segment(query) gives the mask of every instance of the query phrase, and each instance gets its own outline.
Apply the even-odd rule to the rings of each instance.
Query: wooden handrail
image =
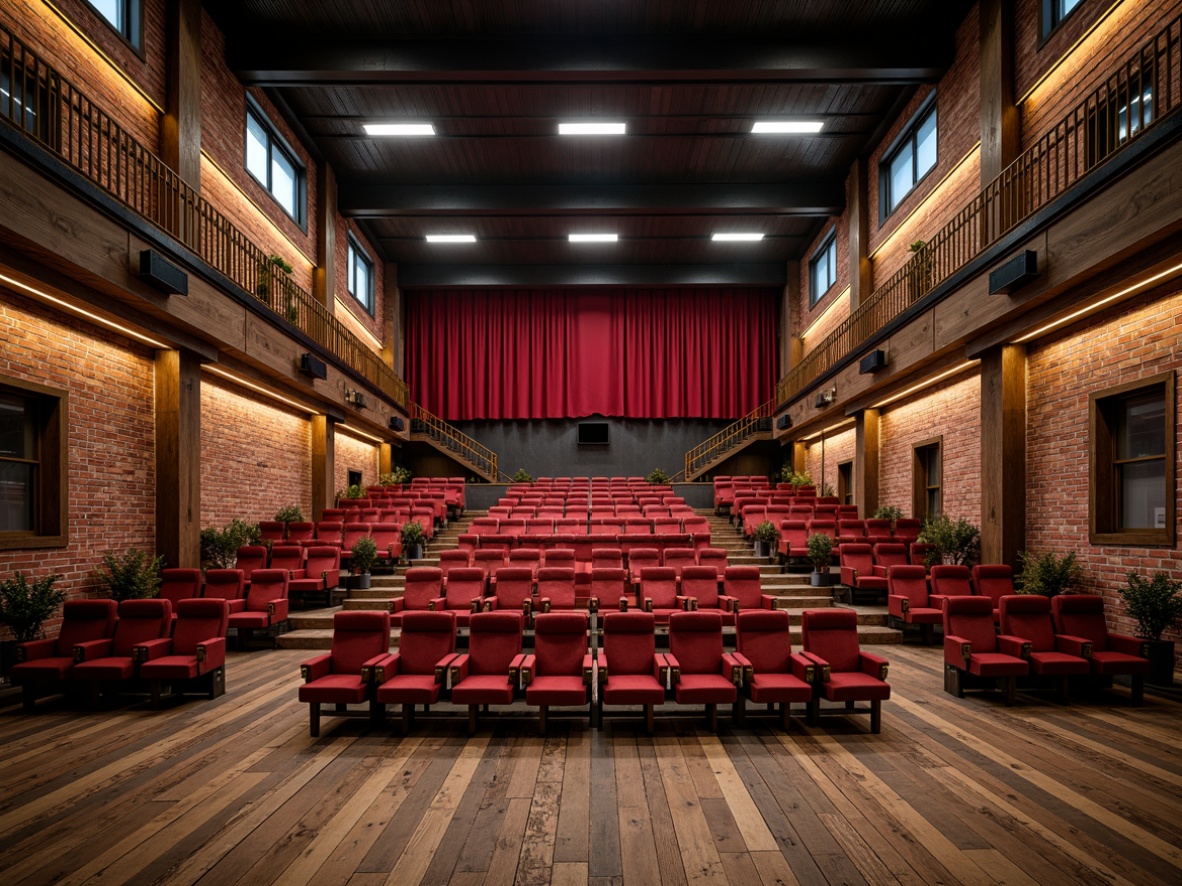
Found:
[[[685,460],[684,476],[687,480],[697,469],[713,460],[720,451],[750,438],[759,432],[760,421],[771,417],[774,410],[774,401],[768,401],[686,453]]]
[[[416,403],[411,406],[411,420],[420,422],[428,435],[437,440],[451,442],[458,453],[462,454],[467,462],[488,475],[492,481],[499,479],[498,457],[496,453]]]

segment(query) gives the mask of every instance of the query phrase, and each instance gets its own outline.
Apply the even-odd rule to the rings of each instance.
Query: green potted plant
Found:
[[[661,468],[657,467],[650,472],[645,478],[647,483],[653,485],[664,485],[669,483],[669,475],[664,472]]]
[[[200,532],[200,557],[203,568],[234,568],[238,548],[245,545],[256,545],[261,543],[261,530],[258,523],[249,523],[239,518],[235,518],[225,528],[208,527]]]
[[[366,496],[365,488],[359,484],[353,484],[337,492],[338,503],[344,500],[351,500],[360,499]]]
[[[524,468],[519,468],[511,478],[514,483],[532,483],[534,479],[532,475],[525,471]]]
[[[409,483],[412,477],[411,471],[403,466],[396,466],[391,472],[379,474],[379,484],[383,486],[390,486],[392,485],[403,486]]]
[[[54,614],[67,598],[65,592],[54,589],[54,584],[62,576],[55,574],[33,579],[31,584],[23,572],[17,571],[15,575],[0,582],[0,622],[12,635],[12,639],[0,644],[0,674],[7,675],[16,660],[18,644],[43,638],[43,623]]]
[[[1015,582],[1017,591],[1023,594],[1035,594],[1052,597],[1062,593],[1078,592],[1083,582],[1083,572],[1073,551],[1060,558],[1050,551],[1040,556],[1021,551],[1018,556],[1021,563],[1021,568]]]
[[[1150,674],[1146,676],[1147,681],[1156,685],[1172,685],[1174,681],[1175,641],[1162,639],[1161,634],[1182,617],[1182,580],[1174,580],[1165,571],[1159,571],[1148,580],[1133,572],[1128,573],[1126,586],[1118,591],[1125,603],[1127,614],[1137,622],[1137,636],[1149,641]]]
[[[808,560],[814,565],[814,570],[810,577],[810,584],[815,587],[831,587],[835,576],[830,572],[830,568],[835,539],[823,533],[817,533],[810,536],[807,541]]]
[[[780,535],[776,526],[771,521],[763,521],[756,526],[754,532],[754,540],[755,556],[765,558],[770,558],[777,551]]]
[[[109,551],[104,554],[101,564],[94,572],[93,576],[99,588],[115,601],[156,597],[161,583],[160,571],[164,563],[164,557],[150,558],[148,554],[133,547],[123,554],[117,554]]]
[[[357,539],[351,549],[350,560],[351,575],[348,580],[348,586],[352,589],[365,590],[371,588],[371,571],[377,559],[377,545],[372,536],[366,535]]]
[[[409,560],[422,559],[425,539],[425,533],[423,527],[416,521],[404,523],[401,529],[401,538],[403,557]]]
[[[933,545],[933,551],[929,554],[927,566],[941,563],[949,565],[970,565],[978,558],[980,546],[980,529],[963,518],[955,520],[945,515],[927,519],[918,537],[919,542]]]
[[[780,481],[787,483],[797,487],[808,485],[812,485],[812,480],[810,475],[806,472],[796,472],[791,465],[786,464],[781,468]]]
[[[288,505],[279,509],[274,518],[275,521],[285,523],[285,529],[289,523],[296,522],[304,522],[304,517],[301,510],[298,505]]]
[[[836,495],[836,492],[831,483],[823,483],[819,489],[819,495],[822,497],[832,497]]]
[[[260,261],[258,269],[256,288],[256,294],[263,298],[270,295],[272,281],[277,278],[279,274],[291,274],[294,268],[278,254],[273,254]]]

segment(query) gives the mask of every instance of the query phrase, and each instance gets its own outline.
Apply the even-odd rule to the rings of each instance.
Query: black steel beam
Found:
[[[403,289],[467,287],[592,286],[739,286],[743,287],[764,286],[783,287],[786,283],[786,263],[738,263],[732,264],[631,265],[621,264],[575,265],[502,265],[398,264],[398,286]]]

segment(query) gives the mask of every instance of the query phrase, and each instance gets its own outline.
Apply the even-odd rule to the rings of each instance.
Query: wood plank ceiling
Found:
[[[360,223],[387,261],[397,262],[402,286],[645,283],[783,284],[787,260],[800,259],[828,217],[843,211],[848,166],[871,146],[920,84],[935,82],[952,60],[954,31],[971,4],[966,0],[576,0],[375,0],[330,4],[314,0],[207,0],[206,7],[227,36],[227,60],[246,84],[264,87],[337,174],[342,210]],[[559,137],[556,125],[564,120],[623,120],[626,136]],[[755,119],[824,121],[817,136],[751,135]],[[432,122],[434,138],[370,138],[363,123]],[[617,232],[620,242],[587,246],[567,242],[570,232]],[[430,233],[475,233],[477,244],[443,247],[425,242]],[[711,233],[763,232],[759,243],[715,243]]]

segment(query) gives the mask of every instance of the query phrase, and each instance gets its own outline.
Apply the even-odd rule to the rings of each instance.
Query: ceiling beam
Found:
[[[401,289],[416,288],[558,286],[768,286],[783,287],[786,283],[786,262],[761,263],[652,265],[640,264],[512,265],[398,264],[398,284]]]
[[[338,198],[342,215],[361,218],[409,215],[465,215],[492,214],[505,216],[615,214],[670,214],[835,216],[842,212],[845,200],[843,183],[818,180],[774,184],[618,185],[590,186],[549,185],[383,185],[352,181],[338,184]]]
[[[236,75],[248,86],[303,86],[319,84],[442,82],[595,82],[746,81],[875,83],[888,84],[935,82],[953,58],[952,40],[916,40],[913,31],[905,34],[843,32],[817,35],[798,34],[784,39],[634,38],[589,39],[567,38],[539,39],[512,38],[402,39],[356,41],[258,39],[258,34],[230,34],[227,58]]]

